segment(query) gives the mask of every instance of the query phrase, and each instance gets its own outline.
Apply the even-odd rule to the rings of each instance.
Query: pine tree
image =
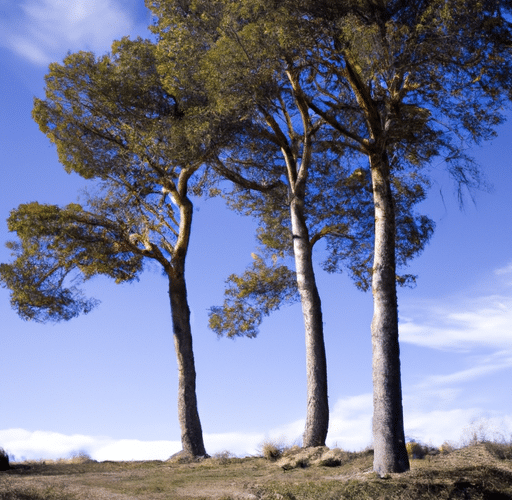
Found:
[[[82,313],[89,313],[98,302],[84,296],[78,285],[98,275],[105,275],[120,283],[137,280],[148,261],[158,262],[168,279],[174,339],[178,365],[178,409],[183,452],[195,456],[206,456],[196,397],[196,378],[185,274],[185,265],[191,230],[193,207],[189,192],[201,182],[201,167],[212,150],[192,132],[195,123],[186,117],[176,98],[165,91],[156,70],[153,45],[149,41],[124,39],[112,45],[112,55],[96,58],[92,53],[80,52],[67,56],[62,64],[52,64],[46,79],[46,99],[35,99],[33,116],[41,129],[57,147],[60,161],[68,172],[74,171],[95,184],[82,204],[74,203],[63,207],[33,203],[21,205],[12,212],[8,220],[9,230],[17,233],[18,241],[8,243],[16,260],[0,266],[0,282],[11,290],[11,304],[21,317],[42,322],[68,320]]]

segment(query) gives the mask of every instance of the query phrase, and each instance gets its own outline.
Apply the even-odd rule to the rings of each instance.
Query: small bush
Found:
[[[456,449],[453,443],[446,441],[440,446],[439,450],[442,455],[446,455],[452,453]]]
[[[224,450],[224,451],[216,453],[210,457],[211,459],[215,461],[220,465],[227,465],[238,461],[241,460],[237,458],[236,455],[226,450]]]
[[[269,440],[265,441],[261,444],[259,449],[262,456],[268,460],[272,461],[276,461],[281,458],[283,454],[287,448],[281,441],[276,441]]]
[[[406,443],[406,448],[408,455],[410,459],[422,459],[426,456],[426,451],[425,447],[421,445],[421,444],[414,441],[409,441],[411,442]]]
[[[322,456],[330,450],[326,447],[320,447],[300,448],[297,446],[286,451],[277,464],[285,470],[288,470],[296,468],[305,468],[313,464],[317,465],[319,460],[321,460]]]
[[[72,454],[70,458],[66,459],[62,459],[58,461],[71,464],[83,464],[85,463],[96,462],[96,461],[92,459],[88,453],[84,451],[80,451]]]
[[[0,471],[5,471],[10,469],[9,458],[8,454],[7,454],[3,448],[0,448]]]
[[[200,461],[199,460],[198,458],[193,456],[194,455],[189,454],[183,450],[179,451],[181,452],[176,453],[170,457],[167,461],[167,462],[175,464],[188,464],[196,462]]]
[[[314,461],[315,465],[327,467],[336,467],[340,466],[344,463],[349,462],[351,454],[339,448],[336,448],[325,451],[320,458]]]

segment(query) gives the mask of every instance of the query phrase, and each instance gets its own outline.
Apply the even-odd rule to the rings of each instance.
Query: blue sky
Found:
[[[87,284],[86,292],[103,302],[94,312],[66,323],[43,325],[20,320],[10,308],[8,291],[0,288],[0,402],[0,445],[17,458],[62,458],[82,449],[98,460],[164,459],[180,449],[176,404],[177,376],[166,282],[157,269],[147,271],[138,283],[120,286],[100,277]],[[475,204],[469,199],[463,212],[459,210],[453,187],[440,162],[432,167],[434,186],[421,209],[435,220],[437,227],[431,243],[407,271],[419,275],[417,288],[399,290],[400,335],[406,436],[439,446],[444,440],[460,441],[469,426],[484,424],[492,432],[512,436],[512,168],[512,124],[501,126],[498,138],[473,151],[494,189],[475,193]],[[207,309],[222,302],[224,281],[231,272],[242,272],[255,249],[254,222],[227,212],[221,199],[197,203],[187,271],[198,382],[198,403],[208,453],[229,450],[240,455],[254,453],[263,439],[299,440],[303,430],[306,403],[304,337],[300,304],[285,308],[264,321],[258,339],[219,340],[207,327]],[[43,97],[44,78],[49,62],[62,60],[67,51],[92,50],[99,54],[108,51],[112,41],[125,35],[146,36],[150,17],[141,0],[0,0],[0,262],[10,260],[4,243],[11,238],[5,223],[11,209],[30,201],[64,204],[74,201],[86,182],[75,175],[67,175],[58,163],[55,150],[30,117],[33,96]],[[328,445],[358,450],[371,443],[371,294],[357,291],[345,275],[328,275],[317,269],[323,306],[328,364],[331,417]]]

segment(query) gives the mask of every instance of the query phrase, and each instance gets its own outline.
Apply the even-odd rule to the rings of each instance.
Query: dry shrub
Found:
[[[446,455],[452,453],[454,450],[455,452],[456,447],[452,442],[446,441],[440,446],[439,450],[442,455]]]
[[[503,441],[499,442],[493,442],[489,441],[484,444],[485,448],[491,455],[500,460],[512,460],[512,439],[508,442]]]
[[[198,458],[193,456],[193,455],[188,453],[183,450],[180,450],[182,451],[176,453],[170,457],[167,461],[168,462],[174,464],[188,464],[196,462],[200,461],[199,460]]]
[[[88,453],[84,451],[79,451],[79,452],[72,454],[70,458],[66,459],[61,459],[57,462],[65,463],[74,464],[81,464],[93,462],[97,462],[96,461],[92,459]]]
[[[218,452],[211,456],[210,458],[220,465],[226,465],[234,463],[239,461],[242,459],[237,458],[236,455],[226,450],[220,452]]]
[[[0,471],[5,471],[10,469],[9,459],[8,455],[3,448],[0,448]]]
[[[314,465],[328,467],[336,467],[341,465],[350,461],[354,454],[345,451],[339,448],[333,448],[335,449],[326,450],[321,456],[321,457],[313,462]]]
[[[285,470],[288,470],[296,468],[304,468],[316,463],[320,460],[323,454],[330,450],[326,447],[320,447],[300,448],[296,446],[286,451],[277,463],[277,464]]]
[[[337,467],[347,463],[361,455],[361,453],[349,452],[343,450],[339,448],[330,449],[325,446],[305,448],[294,446],[283,453],[282,457],[276,464],[285,470],[290,470],[296,468],[305,468],[310,466],[327,467]],[[366,450],[363,454],[367,454]]]
[[[272,461],[276,461],[281,458],[283,454],[289,448],[280,440],[267,440],[260,444],[259,448],[259,452],[262,456],[268,460]]]

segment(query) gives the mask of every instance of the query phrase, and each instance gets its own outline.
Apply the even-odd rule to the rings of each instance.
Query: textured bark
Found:
[[[178,415],[181,431],[183,453],[194,456],[207,456],[204,444],[201,425],[197,407],[196,388],[196,377],[190,321],[190,311],[188,303],[185,276],[185,259],[187,254],[193,215],[193,206],[187,195],[187,182],[195,169],[181,172],[177,188],[172,194],[173,198],[180,208],[180,216],[179,235],[174,250],[171,263],[167,268],[167,273],[169,277],[169,291],[175,348],[178,367]]]
[[[303,447],[324,446],[328,430],[329,416],[326,358],[323,331],[321,304],[314,273],[312,258],[312,250],[302,208],[303,200],[295,198],[291,203],[291,216],[294,253],[298,287],[300,295],[305,327],[307,382],[307,409],[305,430],[303,440]]]
[[[409,471],[409,462],[405,445],[402,401],[398,328],[398,310],[396,285],[395,238],[395,217],[393,200],[389,178],[389,167],[386,155],[382,153],[370,156],[375,207],[375,250],[372,283],[374,306],[374,314],[372,323],[373,377],[373,406],[374,471],[380,474]]]
[[[195,456],[207,456],[204,445],[201,425],[197,408],[196,389],[196,375],[192,343],[192,337],[190,323],[190,312],[188,304],[186,286],[184,278],[183,269],[174,272],[169,282],[169,289],[172,317],[174,341],[178,367],[178,416],[181,429],[181,436],[183,452]]]

